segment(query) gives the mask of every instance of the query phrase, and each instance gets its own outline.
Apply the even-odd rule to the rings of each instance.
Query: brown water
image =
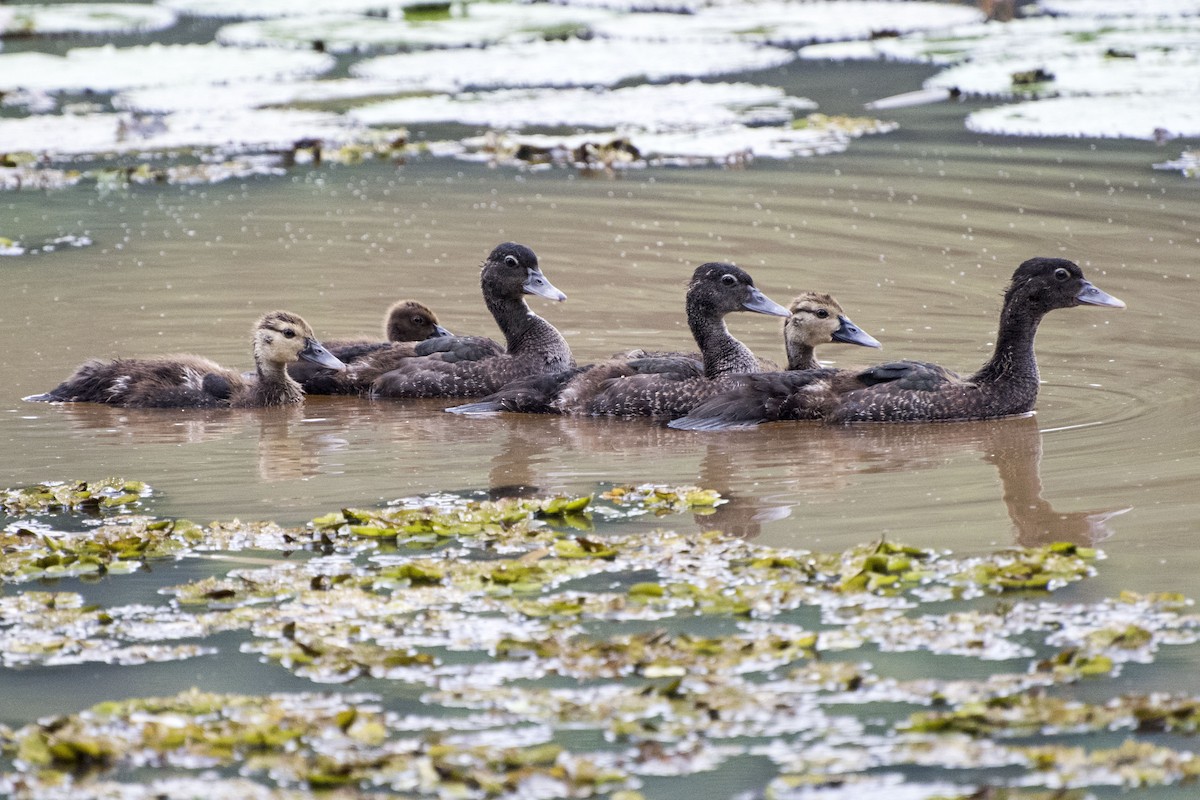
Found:
[[[234,517],[299,522],[339,507],[437,491],[590,491],[607,482],[699,483],[727,494],[733,502],[695,525],[722,526],[771,544],[837,549],[881,536],[965,553],[1062,539],[1100,543],[1109,557],[1090,586],[1097,596],[1128,588],[1196,593],[1200,471],[1200,290],[1200,182],[1148,166],[1176,154],[1147,144],[981,138],[961,131],[962,106],[897,111],[901,131],[855,143],[847,154],[787,164],[759,162],[743,170],[647,170],[609,180],[563,171],[524,173],[445,161],[324,168],[279,179],[198,188],[142,187],[102,196],[93,188],[0,196],[2,212],[25,237],[87,231],[96,245],[0,262],[0,432],[2,485],[116,474],[149,481],[157,491],[153,513],[207,520]],[[952,425],[826,427],[781,424],[739,434],[677,432],[647,422],[512,416],[464,418],[442,413],[442,404],[315,398],[301,411],[157,412],[22,403],[21,396],[51,388],[86,357],[191,351],[248,368],[248,328],[260,312],[279,306],[301,313],[325,338],[374,332],[391,300],[411,296],[429,303],[454,332],[495,334],[478,294],[477,265],[494,244],[506,239],[529,244],[569,302],[531,304],[564,332],[581,362],[633,347],[687,348],[681,287],[694,266],[706,260],[736,260],[778,302],[807,287],[833,292],[857,324],[884,342],[883,353],[830,345],[820,353],[841,367],[910,356],[970,371],[988,356],[1005,281],[1019,261],[1040,254],[1074,259],[1097,285],[1127,302],[1127,310],[1081,308],[1053,313],[1042,326],[1036,347],[1044,383],[1035,418]],[[783,357],[777,320],[747,314],[730,318],[730,328],[760,354]],[[64,711],[112,693],[111,678],[94,676],[63,696]],[[303,684],[276,670],[249,667],[236,688],[258,690]],[[61,687],[53,675],[28,673],[0,684]],[[912,84],[877,66],[879,83]],[[832,68],[804,67],[833,87]]]

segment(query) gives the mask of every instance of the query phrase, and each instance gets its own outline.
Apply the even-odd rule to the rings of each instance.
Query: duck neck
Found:
[[[1003,308],[994,352],[990,360],[972,376],[972,381],[979,384],[1007,384],[1030,391],[1036,396],[1039,378],[1034,349],[1034,341],[1037,330],[1044,313],[1032,312],[1027,308],[1019,308],[1019,302],[1008,302]]]
[[[263,406],[285,405],[303,402],[303,388],[288,375],[285,364],[270,361],[258,360],[256,365],[258,378],[253,389],[253,404]]]
[[[505,338],[506,353],[511,356],[542,356],[549,365],[568,365],[571,361],[569,346],[558,331],[548,322],[533,312],[522,297],[512,298],[494,297],[485,295],[485,301],[488,308]]]
[[[819,365],[815,357],[813,345],[788,339],[784,342],[788,360],[787,369],[791,371],[817,369]]]
[[[689,304],[688,311],[688,321],[690,329],[703,357],[706,377],[711,379],[730,374],[759,372],[758,360],[749,349],[730,334],[722,317],[715,317]]]

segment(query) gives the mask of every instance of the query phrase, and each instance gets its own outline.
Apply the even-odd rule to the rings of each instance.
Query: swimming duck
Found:
[[[758,409],[774,403],[786,409],[786,416],[769,416],[719,397],[693,410],[687,419],[673,421],[673,427],[717,429],[768,419],[801,419],[819,417],[833,423],[942,421],[984,419],[1027,413],[1034,408],[1040,380],[1033,345],[1038,326],[1046,313],[1055,309],[1086,305],[1122,308],[1126,305],[1088,282],[1075,262],[1057,258],[1032,258],[1019,265],[1005,294],[993,356],[975,373],[964,378],[936,364],[911,361],[890,362],[859,371],[811,371],[795,373],[791,383],[777,387],[766,404],[760,395]]]
[[[25,398],[30,401],[61,402],[93,402],[135,408],[264,407],[301,403],[304,396],[301,386],[288,375],[286,367],[298,359],[308,360],[330,369],[344,369],[345,365],[326,350],[316,339],[310,326],[297,315],[284,311],[274,311],[263,316],[253,328],[253,349],[257,375],[249,379],[206,358],[193,355],[166,356],[157,358],[104,360],[94,359],[84,363],[64,382],[50,392]]]
[[[662,374],[665,380],[675,381],[704,376],[703,355],[696,353],[633,350],[614,355],[615,365],[608,362],[512,382],[480,402],[447,409],[453,413],[480,413],[500,411],[512,411],[528,413],[555,413],[554,402],[573,379],[595,381],[595,376],[585,379],[576,377],[598,367],[606,370],[605,379],[624,374]],[[788,305],[791,316],[784,320],[783,331],[789,369],[802,370],[818,367],[813,351],[815,347],[832,341],[879,347],[878,341],[858,328],[845,314],[840,306],[830,295],[813,292],[802,292]],[[757,371],[778,370],[770,361],[756,357]]]
[[[747,272],[729,263],[711,262],[699,266],[694,272],[687,290],[685,304],[688,324],[703,358],[703,373],[699,374],[693,361],[688,357],[661,356],[648,359],[616,360],[602,363],[571,380],[552,402],[553,408],[560,413],[600,416],[653,416],[682,414],[723,385],[721,381],[728,376],[759,371],[759,361],[748,348],[730,334],[724,320],[727,314],[737,311],[747,311],[785,317],[791,312],[761,293]]]
[[[485,302],[505,337],[505,348],[483,337],[445,337],[418,342],[411,357],[385,357],[387,352],[382,350],[379,358],[368,357],[355,368],[353,378],[362,380],[374,373],[370,394],[377,397],[469,397],[489,394],[511,380],[528,375],[557,371],[574,365],[569,346],[554,327],[529,309],[523,296],[531,293],[559,302],[567,297],[548,281],[539,268],[537,256],[526,246],[509,242],[497,246],[481,267],[481,288]]]
[[[331,370],[309,361],[294,362],[288,366],[289,375],[303,386],[305,394],[354,394],[364,389],[350,376],[355,360],[400,343],[399,349],[411,356],[413,352],[413,343],[432,338],[452,336],[450,332],[439,324],[436,314],[425,305],[416,300],[399,300],[390,307],[384,317],[383,328],[386,341],[363,339],[333,340],[322,343],[327,350],[347,365],[347,370]]]
[[[793,315],[784,323],[785,348],[788,358],[788,371],[766,371],[742,376],[728,382],[728,387],[700,403],[687,415],[671,421],[668,426],[680,429],[726,430],[751,427],[764,422],[786,419],[810,419],[819,417],[819,407],[810,402],[810,393],[815,390],[825,392],[834,384],[840,392],[864,386],[855,382],[851,371],[821,368],[815,356],[815,347],[828,343],[838,342],[878,348],[880,343],[853,323],[831,295],[808,291],[796,296],[788,306]]]

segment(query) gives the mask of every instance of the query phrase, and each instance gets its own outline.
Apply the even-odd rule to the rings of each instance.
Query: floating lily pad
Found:
[[[175,24],[177,17],[173,11],[152,5],[121,3],[64,3],[52,5],[24,4],[0,6],[0,36],[24,36],[82,34],[88,35],[150,32],[168,28]]]
[[[1029,96],[1046,97],[1088,95],[1121,95],[1123,103],[1125,96],[1163,96],[1177,94],[1200,95],[1200,46],[1190,50],[1142,51],[1131,57],[1114,57],[1106,53],[1074,56],[1017,55],[1013,58],[974,61],[953,66],[926,80],[925,87],[952,89],[964,94],[998,97]]]
[[[809,45],[800,50],[800,57],[808,59],[883,59],[948,65],[965,61],[1009,60],[1020,57],[1041,58],[1052,52],[1056,57],[1073,57],[1123,53],[1130,54],[1143,50],[1196,49],[1200,44],[1200,19],[1137,17],[1115,20],[1090,17],[1045,17],[999,22],[976,23],[930,32],[920,31],[899,36]]]
[[[582,89],[552,90],[511,90],[411,98],[361,107],[350,112],[353,118],[370,125],[429,122],[456,122],[511,130],[529,127],[609,128],[619,126],[642,131],[692,130],[732,124],[790,122],[795,111],[816,107],[811,101],[789,97],[776,87],[736,84],[691,82],[684,84],[646,85],[605,91]]]
[[[1178,170],[1188,177],[1195,177],[1200,176],[1200,151],[1194,150],[1188,150],[1182,152],[1179,158],[1172,161],[1158,163],[1153,166],[1157,169]]]
[[[265,49],[247,50],[210,44],[168,45],[155,44],[125,48],[106,47],[72,49],[64,56],[33,52],[0,54],[0,91],[27,90],[50,92],[112,92],[136,87],[222,83],[232,81],[307,77],[325,72],[335,64],[332,56],[311,52],[290,52]]]
[[[380,50],[481,47],[499,42],[531,42],[543,39],[588,34],[595,23],[611,18],[613,14],[597,9],[575,8],[559,5],[522,3],[474,2],[454,7],[455,13],[447,13],[444,18],[377,18],[348,15],[291,16],[229,25],[217,31],[216,40],[226,45],[279,47],[305,49],[319,48],[327,52],[341,53]]]
[[[157,4],[189,16],[222,19],[257,19],[317,14],[360,13],[385,14],[392,10],[412,6],[429,5],[429,0],[314,0],[300,4],[286,0],[157,0]]]
[[[711,45],[695,42],[638,42],[595,39],[496,45],[483,50],[440,50],[382,56],[353,64],[350,72],[360,77],[395,81],[399,88],[452,92],[473,88],[609,86],[628,80],[662,81],[673,78],[706,77],[777,67],[794,59],[794,53],[781,49],[734,42],[722,48],[720,58],[713,58]]]
[[[125,511],[138,506],[152,491],[145,483],[117,478],[96,481],[52,482],[25,487],[0,490],[0,511],[11,517],[24,517],[38,514],[68,512],[98,513],[103,511],[120,510]]]
[[[341,145],[377,141],[384,147],[396,139],[396,132],[366,131],[339,115],[320,112],[292,110],[258,110],[233,108],[225,111],[193,111],[145,116],[120,113],[103,113],[64,117],[39,116],[20,118],[0,119],[0,139],[15,149],[51,158],[98,154],[133,153],[174,150],[193,151],[197,148],[218,148],[225,152],[244,152],[274,150],[293,150],[297,144],[306,140],[318,140],[335,149]]]
[[[1133,4],[1117,0],[1037,0],[1037,7],[1050,14],[1108,17],[1153,16],[1166,17],[1188,15],[1200,15],[1200,0],[1145,0]]]
[[[335,79],[330,80],[275,81],[263,82],[256,81],[192,86],[184,93],[174,88],[158,87],[125,91],[113,96],[113,105],[118,109],[141,113],[163,113],[212,109],[217,111],[235,108],[302,107],[306,110],[330,110],[320,107],[370,98],[391,97],[400,93],[393,82],[355,79]]]
[[[93,240],[89,236],[71,234],[67,234],[33,242],[15,240],[0,236],[0,256],[15,256],[34,255],[53,252],[59,249],[85,247],[93,244]],[[45,189],[57,188],[73,184],[74,180],[70,177],[70,173],[66,173],[68,177],[60,184],[54,178],[38,188]],[[4,185],[3,189],[19,189],[21,185]]]
[[[1006,105],[971,113],[966,120],[967,127],[978,132],[1004,135],[1121,138],[1134,138],[1161,142],[1172,138],[1200,136],[1200,87],[1196,92],[1147,96],[1097,97],[1067,97]]]
[[[692,131],[651,133],[603,132],[570,135],[494,134],[464,140],[465,149],[450,153],[460,158],[529,165],[567,165],[582,168],[619,169],[653,164],[679,166],[744,165],[757,158],[780,159],[802,158],[845,151],[853,139],[866,134],[885,133],[894,129],[895,124],[868,118],[832,117],[818,113],[784,126],[763,125],[754,127],[738,124]]]
[[[680,14],[643,13],[626,15],[597,26],[597,31],[606,36],[654,41],[755,42],[791,46],[813,42],[868,38],[886,32],[891,35],[917,30],[937,29],[983,20],[983,14],[976,9],[930,2],[892,2],[873,0],[837,0],[805,3],[770,2],[754,3],[751,14],[743,4],[724,4],[696,9],[694,13]]]

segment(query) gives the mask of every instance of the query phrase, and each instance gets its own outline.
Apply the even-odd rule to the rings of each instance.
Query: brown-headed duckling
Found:
[[[717,381],[728,375],[759,370],[759,362],[752,352],[729,333],[723,317],[735,311],[751,311],[787,317],[788,310],[768,299],[755,287],[749,274],[732,264],[713,262],[697,267],[689,284],[685,303],[689,327],[704,359],[702,365],[686,354],[665,354],[627,359],[616,359],[513,384],[482,402],[452,409],[459,414],[495,410],[510,410],[589,415],[651,416],[681,413],[705,395]]]
[[[725,430],[752,427],[760,423],[785,419],[810,419],[819,416],[819,408],[808,401],[813,388],[825,393],[832,382],[842,391],[862,387],[862,383],[851,386],[846,382],[853,379],[852,371],[822,368],[815,356],[815,347],[834,342],[879,348],[880,343],[853,323],[832,295],[807,291],[794,298],[789,306],[792,316],[784,322],[784,337],[789,371],[768,371],[739,377],[729,382],[727,387],[698,405],[687,415],[671,421],[669,426],[680,429]]]
[[[1019,265],[1005,294],[993,356],[977,372],[964,378],[936,364],[911,361],[893,362],[858,371],[835,371],[823,377],[820,370],[796,374],[792,384],[775,393],[768,401],[786,409],[788,414],[774,419],[803,419],[817,417],[833,423],[866,422],[907,422],[988,419],[1032,412],[1038,395],[1039,377],[1033,344],[1041,319],[1051,310],[1087,305],[1123,308],[1124,303],[1093,286],[1074,262],[1057,258],[1033,258]],[[676,427],[715,429],[743,426],[747,421],[767,421],[748,407],[721,403],[728,398],[718,398],[693,410],[687,419],[671,423]]]
[[[344,369],[345,365],[325,349],[302,318],[287,311],[273,311],[260,318],[253,329],[253,353],[257,372],[249,378],[200,356],[182,355],[140,359],[90,360],[79,366],[68,379],[50,392],[25,398],[31,401],[60,402],[94,402],[133,408],[265,407],[302,403],[304,395],[302,387],[288,375],[287,365],[303,358],[330,369]]]
[[[557,330],[528,307],[524,295],[533,294],[559,302],[567,298],[546,279],[539,267],[537,257],[529,247],[509,242],[496,247],[482,265],[480,282],[485,303],[505,337],[504,348],[483,337],[442,337],[417,343],[411,355],[396,357],[384,350],[360,360],[351,372],[355,379],[364,383],[370,378],[371,396],[394,398],[443,397],[468,397],[486,395],[510,381],[523,376],[557,371],[574,365],[569,346]]]
[[[704,357],[699,353],[656,351],[637,349],[617,354],[609,361],[515,381],[481,401],[447,409],[453,413],[484,413],[502,411],[529,413],[556,413],[555,401],[570,383],[594,382],[632,374],[660,374],[665,381],[677,381],[704,376]],[[803,291],[790,303],[791,316],[784,320],[783,331],[789,369],[808,369],[818,366],[812,351],[816,346],[835,341],[878,347],[877,341],[853,324],[830,295]],[[756,356],[756,372],[779,369],[774,364]],[[602,371],[588,377],[582,375],[598,369]]]
[[[407,299],[395,302],[384,315],[383,330],[386,341],[367,339],[328,340],[323,343],[327,350],[347,365],[347,370],[330,370],[311,362],[301,361],[290,364],[288,370],[291,377],[301,384],[306,394],[354,394],[366,388],[357,384],[351,377],[355,362],[370,354],[393,348],[412,356],[415,343],[426,339],[451,336],[451,332],[441,326],[435,313],[425,305],[415,300]]]

